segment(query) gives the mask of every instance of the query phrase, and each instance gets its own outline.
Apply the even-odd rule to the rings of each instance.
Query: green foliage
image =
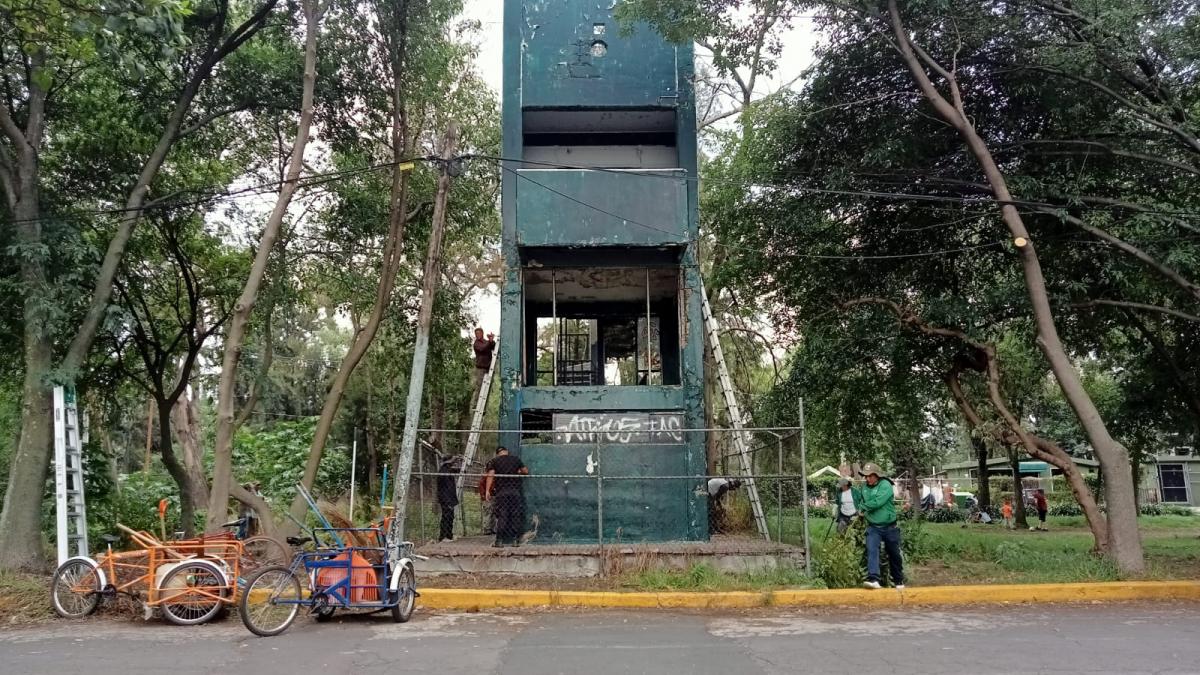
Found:
[[[268,428],[242,428],[235,439],[233,461],[236,476],[243,482],[257,482],[269,503],[278,508],[286,506],[295,495],[295,486],[302,475],[316,423],[315,417],[297,421],[279,422]],[[351,458],[347,447],[331,446],[326,451],[318,471],[314,488],[315,494],[334,500],[348,490]]]
[[[812,587],[814,581],[805,575],[802,568],[788,565],[762,571],[732,574],[720,572],[710,565],[703,563],[696,563],[684,570],[656,568],[634,575],[622,582],[627,585],[646,590],[667,591],[710,591],[765,590],[784,588]]]
[[[861,568],[862,548],[864,543],[861,537],[852,535],[856,528],[852,528],[843,536],[831,535],[830,539],[819,549],[815,559],[815,572],[828,588],[849,588],[859,586],[865,577]]]

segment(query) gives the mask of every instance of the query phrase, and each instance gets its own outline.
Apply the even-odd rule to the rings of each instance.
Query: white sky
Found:
[[[502,90],[503,8],[502,0],[466,0],[463,18],[476,20],[482,23],[479,45],[480,50],[478,66],[484,79],[498,96]],[[809,21],[804,19],[784,35],[784,48],[776,73],[757,88],[760,94],[769,94],[801,74],[811,63],[818,36]],[[479,323],[489,331],[499,332],[500,320],[500,301],[498,293],[493,290],[475,292],[472,297],[473,313]],[[704,58],[703,50],[698,50],[698,58]],[[465,334],[473,327],[464,327]]]

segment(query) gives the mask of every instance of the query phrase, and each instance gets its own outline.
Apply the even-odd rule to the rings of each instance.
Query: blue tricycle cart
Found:
[[[264,637],[275,636],[287,630],[303,608],[318,621],[327,621],[339,610],[356,610],[370,612],[390,611],[393,621],[406,622],[412,617],[418,596],[413,561],[422,557],[414,555],[412,542],[401,542],[390,546],[383,528],[337,528],[327,527],[312,529],[313,537],[289,540],[295,545],[315,544],[315,549],[299,551],[288,566],[273,566],[260,569],[246,580],[239,603],[242,621],[251,632]]]

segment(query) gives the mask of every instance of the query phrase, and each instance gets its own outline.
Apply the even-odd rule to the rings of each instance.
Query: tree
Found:
[[[10,469],[10,485],[0,517],[0,569],[36,569],[44,564],[37,517],[49,459],[50,380],[74,380],[108,311],[113,281],[127,243],[141,215],[159,173],[179,138],[219,117],[207,109],[188,127],[198,94],[221,62],[261,30],[276,0],[255,7],[241,24],[231,24],[229,2],[218,2],[212,14],[199,15],[189,24],[185,4],[167,0],[148,6],[132,2],[104,3],[5,3],[0,6],[0,31],[4,36],[0,74],[5,95],[0,102],[0,129],[5,144],[0,145],[0,183],[5,195],[7,211],[18,231],[14,252],[21,270],[25,348],[21,436]],[[161,66],[171,73],[174,97],[167,109],[155,112],[160,124],[119,207],[114,210],[116,224],[90,286],[90,297],[79,324],[69,331],[60,330],[64,315],[54,296],[53,259],[45,238],[46,212],[43,207],[43,159],[48,130],[57,117],[55,103],[86,83],[95,65],[115,62],[138,73]],[[65,347],[61,360],[56,362],[55,349],[60,340]]]
[[[1174,106],[1167,100],[1194,101],[1187,44],[1193,30],[1168,3],[1120,3],[1097,0],[1064,12],[1057,2],[1007,2],[988,5],[912,2],[891,13],[885,3],[795,2],[789,8],[816,12],[829,37],[802,96],[783,96],[752,113],[759,147],[720,177],[744,188],[729,200],[731,212],[720,241],[732,242],[727,270],[753,287],[777,289],[789,315],[812,317],[847,299],[871,295],[918,303],[925,320],[975,331],[1019,321],[1012,297],[1019,292],[1039,303],[1041,347],[1087,431],[1109,473],[1128,475],[1128,458],[1091,414],[1074,365],[1104,335],[1108,345],[1132,331],[1089,331],[1089,318],[1104,321],[1098,310],[1123,309],[1184,321],[1177,308],[1191,298],[1197,249],[1180,214],[1194,210],[1194,178],[1186,135],[1188,105]],[[1124,570],[1138,569],[1132,482],[1120,478],[1121,506],[1112,505],[1115,555]],[[676,16],[686,32],[692,18],[709,27],[734,3],[712,0],[696,3],[631,1],[627,10]],[[1020,223],[1033,234],[1019,250],[992,234],[998,210],[1011,226]],[[1030,240],[1036,240],[1043,279],[1030,267]],[[997,198],[998,178],[1006,181],[1018,199]],[[986,153],[1004,173],[988,176]],[[1156,157],[1136,150],[1147,142],[1162,153]],[[844,289],[847,279],[866,274],[876,279],[855,279],[855,290]],[[932,93],[942,98],[931,116]],[[1063,332],[1056,347],[1050,328]],[[1187,343],[1187,333],[1166,343]]]
[[[186,537],[194,535],[196,507],[207,504],[207,480],[196,456],[181,459],[174,450],[173,431],[177,431],[173,414],[191,383],[197,360],[208,338],[215,334],[226,320],[233,293],[225,281],[240,271],[216,240],[204,232],[194,217],[180,216],[180,222],[155,214],[155,237],[146,237],[141,250],[133,249],[136,262],[127,261],[115,283],[125,323],[111,338],[115,365],[121,378],[134,382],[153,398],[157,413],[159,434],[156,444],[165,466],[179,488],[182,526]],[[160,249],[168,255],[161,262],[154,249]],[[136,357],[140,367],[128,362]]]
[[[271,537],[275,531],[274,522],[265,515],[271,512],[268,503],[232,482],[232,450],[236,419],[234,406],[235,388],[241,353],[251,315],[267,269],[267,265],[299,182],[312,125],[317,74],[318,42],[322,17],[328,5],[315,0],[302,0],[302,12],[304,23],[304,58],[301,99],[297,126],[284,179],[277,194],[274,207],[264,226],[253,263],[234,309],[226,335],[218,393],[217,430],[213,456],[213,471],[210,498],[206,516],[206,531],[218,529],[227,514],[228,500],[231,495],[264,515],[260,520],[266,534]]]

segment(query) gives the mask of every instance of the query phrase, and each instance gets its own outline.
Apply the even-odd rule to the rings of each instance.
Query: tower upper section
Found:
[[[505,213],[505,240],[511,247],[606,246],[686,246],[696,238],[696,126],[693,81],[693,46],[671,44],[645,25],[625,33],[613,15],[619,0],[505,0],[504,97]]]

